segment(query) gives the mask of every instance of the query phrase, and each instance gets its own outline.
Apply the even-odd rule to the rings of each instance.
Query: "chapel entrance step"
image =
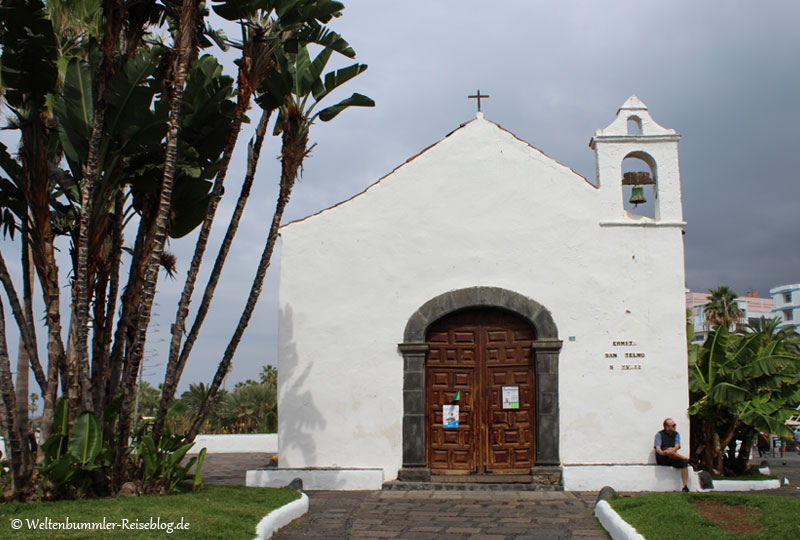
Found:
[[[479,475],[431,475],[431,482],[438,483],[493,483],[497,484],[516,483],[531,483],[533,479],[532,475],[528,474],[510,475],[488,474],[481,474]]]
[[[431,482],[416,482],[393,480],[383,484],[382,489],[388,491],[507,491],[563,491],[563,485],[531,483],[514,483],[510,482],[502,483],[476,482],[469,482],[463,481],[459,482],[449,481],[441,482],[432,480]]]

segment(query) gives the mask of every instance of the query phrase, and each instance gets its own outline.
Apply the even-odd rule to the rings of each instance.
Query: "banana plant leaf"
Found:
[[[319,112],[319,118],[323,121],[327,122],[333,119],[341,112],[347,108],[352,106],[367,107],[371,107],[375,106],[375,102],[370,98],[364,95],[355,92],[351,97],[341,101],[336,105],[326,108]]]
[[[92,413],[87,411],[78,416],[73,425],[70,434],[68,446],[68,452],[81,466],[91,463],[96,459],[102,448],[102,431],[96,416]]]

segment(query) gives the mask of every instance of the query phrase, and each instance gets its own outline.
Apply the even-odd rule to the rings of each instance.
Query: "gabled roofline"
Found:
[[[426,147],[397,166],[361,191],[346,199],[302,218],[296,219],[280,226],[279,230],[294,224],[304,221],[340,206],[364,194],[383,180],[393,174],[399,169],[417,158],[442,142],[449,137],[469,124],[481,119],[485,119],[482,112],[475,118],[459,125],[459,127],[448,133],[441,139]],[[502,131],[509,134],[515,139],[523,143],[543,156],[568,169],[574,174],[584,180],[588,185],[597,190],[599,187],[594,185],[585,178],[570,167],[562,164],[539,149],[515,135],[498,124],[489,120],[485,120]]]

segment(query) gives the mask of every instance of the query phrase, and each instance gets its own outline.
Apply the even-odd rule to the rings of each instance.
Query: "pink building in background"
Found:
[[[773,310],[774,302],[772,298],[766,298],[758,297],[758,290],[753,290],[742,296],[736,298],[736,303],[744,314],[741,324],[743,326],[750,322],[757,320],[762,316],[769,318],[775,317]],[[705,324],[704,306],[709,300],[710,295],[707,293],[691,292],[687,288],[685,297],[686,301],[686,309],[692,311],[692,320],[694,328],[694,336],[693,343],[702,343],[705,339],[707,333],[709,329]]]

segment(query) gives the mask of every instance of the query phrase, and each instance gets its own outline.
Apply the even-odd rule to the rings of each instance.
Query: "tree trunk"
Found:
[[[0,249],[0,278],[9,300],[14,317],[20,331],[20,342],[26,353],[38,384],[43,393],[46,387],[46,380],[37,354],[35,333],[32,322],[33,318],[26,318],[25,310],[21,306],[14,286],[5,264],[4,258]]]
[[[10,364],[6,340],[5,322],[3,304],[0,300],[0,393],[2,397],[0,401],[0,417],[4,431],[4,435],[9,451],[9,461],[11,472],[14,499],[25,499],[25,493],[30,489],[30,470],[27,466],[27,462],[15,415],[16,402],[10,369]]]
[[[55,249],[53,244],[48,212],[46,220],[39,220],[40,229],[37,235],[37,241],[32,252],[43,295],[46,312],[46,324],[48,331],[48,342],[47,347],[49,359],[48,363],[47,388],[43,393],[44,407],[41,429],[42,440],[46,440],[50,436],[59,379],[59,373],[63,370],[65,362],[65,352],[62,334],[60,308],[60,287],[58,281],[58,269],[55,259]],[[73,400],[77,400],[77,396],[72,396]],[[72,415],[71,421],[75,419]]]
[[[153,436],[155,443],[159,441],[165,420],[169,404],[173,399],[184,368],[206,316],[228,254],[234,238],[252,186],[271,111],[264,110],[256,130],[255,138],[249,146],[247,171],[236,206],[205,289],[203,297],[190,332],[178,357],[178,351],[185,327],[185,319],[188,313],[188,306],[207,241],[206,222],[211,223],[214,215],[212,210],[207,216],[200,234],[201,239],[205,235],[201,251],[199,239],[177,315],[175,323],[172,327],[172,339],[168,365],[166,370],[162,395],[153,430]],[[237,139],[231,139],[226,147],[223,159],[225,171]],[[238,135],[241,125],[241,117],[234,118],[235,131]]]
[[[148,231],[146,247],[147,259],[145,278],[138,311],[136,333],[131,360],[125,367],[122,385],[123,395],[117,433],[117,444],[114,467],[114,479],[117,486],[121,486],[124,479],[123,471],[124,467],[125,449],[130,431],[130,415],[132,394],[135,388],[138,370],[144,351],[146,334],[148,326],[160,268],[160,261],[166,239],[170,206],[177,154],[178,138],[183,94],[189,64],[195,43],[195,31],[198,0],[184,0],[180,16],[180,22],[177,40],[178,52],[173,73],[174,88],[170,100],[169,123],[167,132],[164,171],[156,217]]]
[[[28,402],[29,382],[29,376],[31,361],[23,341],[19,340],[15,391],[16,403],[16,420],[22,442],[23,457],[26,468],[32,466],[28,443],[30,436],[30,430]],[[23,280],[23,292],[24,314],[27,327],[33,335],[34,344],[36,343],[32,309],[32,285],[33,281],[32,268],[28,246],[23,237],[21,252],[21,256]]]
[[[130,350],[132,346],[135,320],[139,304],[143,281],[143,257],[148,226],[154,215],[154,208],[150,201],[145,201],[141,214],[129,270],[128,281],[123,293],[121,303],[121,311],[114,337],[114,341],[109,360],[109,378],[104,406],[117,397],[126,360],[130,357]]]
[[[75,354],[68,354],[69,371],[75,373],[75,377],[70,379],[71,393],[78,392],[81,409],[92,408],[93,398],[91,394],[90,363],[88,348],[88,317],[90,300],[89,292],[92,288],[90,282],[89,244],[96,183],[100,174],[100,148],[102,139],[106,109],[105,94],[107,83],[114,71],[113,53],[117,47],[122,26],[123,10],[121,0],[108,0],[103,3],[104,19],[104,33],[102,43],[103,55],[95,82],[94,95],[94,111],[90,141],[87,158],[82,170],[83,178],[80,188],[80,215],[77,248],[77,263],[74,268],[75,276],[75,287],[72,310],[75,317],[75,325],[70,328],[76,335],[69,340],[75,344]],[[104,298],[95,298],[96,303],[104,302]]]
[[[233,357],[254,310],[262,289],[263,283],[271,258],[277,238],[282,216],[291,194],[297,175],[307,151],[307,130],[303,129],[304,119],[296,114],[289,114],[284,119],[282,153],[282,172],[278,200],[268,236],[246,304],[236,329],[228,345],[196,418],[185,437],[187,442],[193,441],[204,421],[216,393],[230,367]]]
[[[95,411],[103,411],[108,401],[109,391],[111,383],[110,362],[110,351],[112,340],[113,327],[119,290],[120,267],[123,241],[124,199],[123,191],[119,191],[116,196],[114,221],[112,225],[111,260],[109,268],[108,291],[104,307],[103,326],[94,328],[96,342],[95,352],[93,356],[93,365],[98,364],[98,377],[93,379],[95,394]]]

